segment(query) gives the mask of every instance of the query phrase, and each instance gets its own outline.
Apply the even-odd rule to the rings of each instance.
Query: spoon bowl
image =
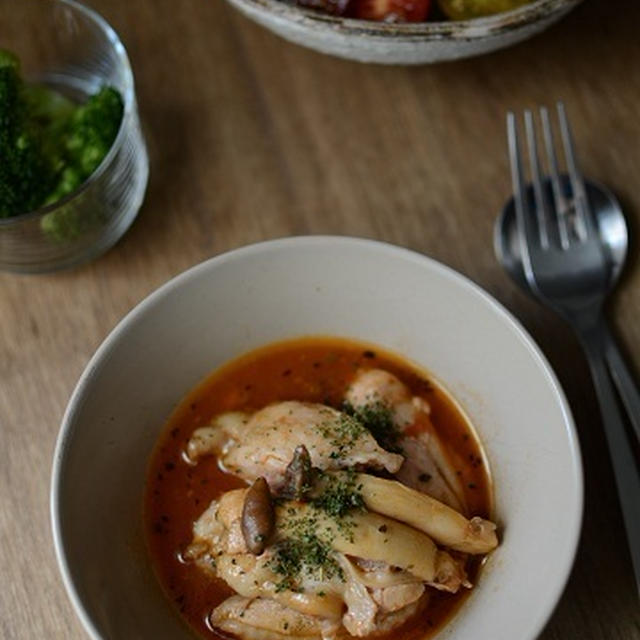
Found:
[[[623,269],[628,251],[629,236],[626,221],[620,204],[611,191],[597,182],[585,180],[586,192],[594,214],[600,239],[609,259],[610,266],[608,286],[610,290],[614,287]],[[496,222],[494,233],[494,249],[499,261],[514,281],[527,293],[532,294],[524,272],[517,229],[514,199],[510,198]],[[533,188],[529,186],[526,196],[530,206],[534,206]],[[562,175],[561,180],[563,188],[570,189],[569,176]]]

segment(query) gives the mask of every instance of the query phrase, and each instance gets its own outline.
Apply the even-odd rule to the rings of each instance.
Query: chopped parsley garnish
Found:
[[[330,529],[323,531],[318,531],[318,520],[313,516],[305,515],[293,518],[286,523],[287,538],[277,543],[274,556],[269,562],[269,567],[282,578],[276,585],[276,592],[281,592],[286,590],[299,591],[300,587],[298,583],[301,576],[315,577],[321,579],[330,579],[336,576],[344,581],[344,576],[342,570],[335,559],[330,542],[326,537],[332,533]]]
[[[349,512],[354,509],[364,510],[364,501],[361,494],[361,487],[356,486],[356,474],[352,469],[338,475],[323,474],[322,478],[324,485],[322,492],[312,500],[312,504],[323,511],[332,518],[342,518]]]
[[[326,422],[322,422],[316,425],[316,428],[324,438],[328,440],[333,450],[328,456],[333,459],[340,459],[350,452],[359,438],[366,432],[365,426],[357,419],[345,412],[341,412],[337,418],[332,415]]]
[[[366,510],[361,492],[362,487],[357,484],[357,473],[353,470],[332,474],[317,471],[317,476],[312,495],[301,512],[291,503],[280,502],[285,514],[281,531],[285,538],[276,543],[273,556],[269,561],[269,568],[281,578],[276,584],[276,592],[288,590],[297,592],[301,590],[300,582],[305,577],[310,577],[320,580],[329,580],[335,577],[344,580],[343,572],[336,559],[333,549],[333,541],[337,535],[354,542],[354,528],[358,525],[350,515],[355,510]],[[326,517],[331,518],[328,523]]]
[[[394,423],[391,410],[382,402],[377,401],[361,406],[355,407],[349,403],[344,403],[342,410],[345,414],[350,416],[366,428],[377,442],[379,446],[388,451],[396,453],[401,453],[402,449],[399,445],[401,434]]]
[[[354,534],[353,530],[357,525],[349,515],[354,510],[366,511],[365,505],[361,492],[362,487],[356,484],[356,472],[351,469],[337,474],[322,474],[319,484],[322,489],[311,501],[311,505],[315,508],[322,511],[334,520],[340,533],[350,541],[354,543]]]

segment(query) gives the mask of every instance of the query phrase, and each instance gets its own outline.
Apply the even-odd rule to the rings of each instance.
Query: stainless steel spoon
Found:
[[[585,181],[586,192],[596,219],[599,235],[604,249],[609,258],[611,268],[609,275],[609,292],[614,288],[623,269],[628,249],[628,231],[624,215],[619,203],[613,194],[605,187],[592,181]],[[535,298],[524,273],[520,250],[520,243],[517,233],[516,216],[513,197],[506,204],[496,223],[494,231],[494,250],[500,262],[512,278],[522,289]],[[640,394],[631,373],[607,324],[603,321],[601,325],[602,336],[608,368],[622,400],[638,440],[640,441]],[[533,193],[527,195],[533,203]],[[564,175],[562,180],[569,180]]]

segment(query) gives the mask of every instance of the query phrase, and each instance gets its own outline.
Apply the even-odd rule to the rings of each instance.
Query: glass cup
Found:
[[[45,272],[70,267],[94,258],[112,246],[132,224],[143,201],[148,179],[148,155],[140,127],[132,72],[125,48],[112,28],[94,11],[73,0],[0,0],[0,48],[8,49],[20,57],[23,76],[27,82],[45,85],[80,103],[104,86],[114,87],[122,95],[124,106],[123,120],[112,147],[97,168],[79,189],[55,203],[27,213],[0,219],[0,269],[26,273]]]

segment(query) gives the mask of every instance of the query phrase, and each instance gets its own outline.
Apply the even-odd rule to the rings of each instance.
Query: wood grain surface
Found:
[[[92,0],[91,4],[111,22],[127,46],[136,78],[139,103],[151,154],[151,177],[146,201],[134,225],[116,247],[91,264],[62,273],[36,276],[0,275],[0,637],[4,639],[78,639],[86,637],[68,602],[55,562],[49,524],[49,488],[52,453],[64,407],[87,360],[120,318],[146,295],[180,271],[223,251],[264,239],[301,234],[343,234],[381,239],[420,251],[464,273],[495,296],[522,320],[554,365],[573,408],[583,450],[586,481],[586,509],[580,550],[567,589],[541,638],[545,640],[640,640],[640,613],[606,446],[584,357],[566,325],[518,291],[495,260],[492,245],[493,223],[510,189],[504,129],[505,111],[565,100],[585,173],[609,185],[620,197],[637,238],[640,219],[640,3],[623,0],[589,0],[545,34],[511,49],[468,61],[413,68],[368,66],[323,56],[285,42],[243,18],[221,0]],[[608,312],[632,361],[640,365],[640,267],[633,247],[628,268]]]

